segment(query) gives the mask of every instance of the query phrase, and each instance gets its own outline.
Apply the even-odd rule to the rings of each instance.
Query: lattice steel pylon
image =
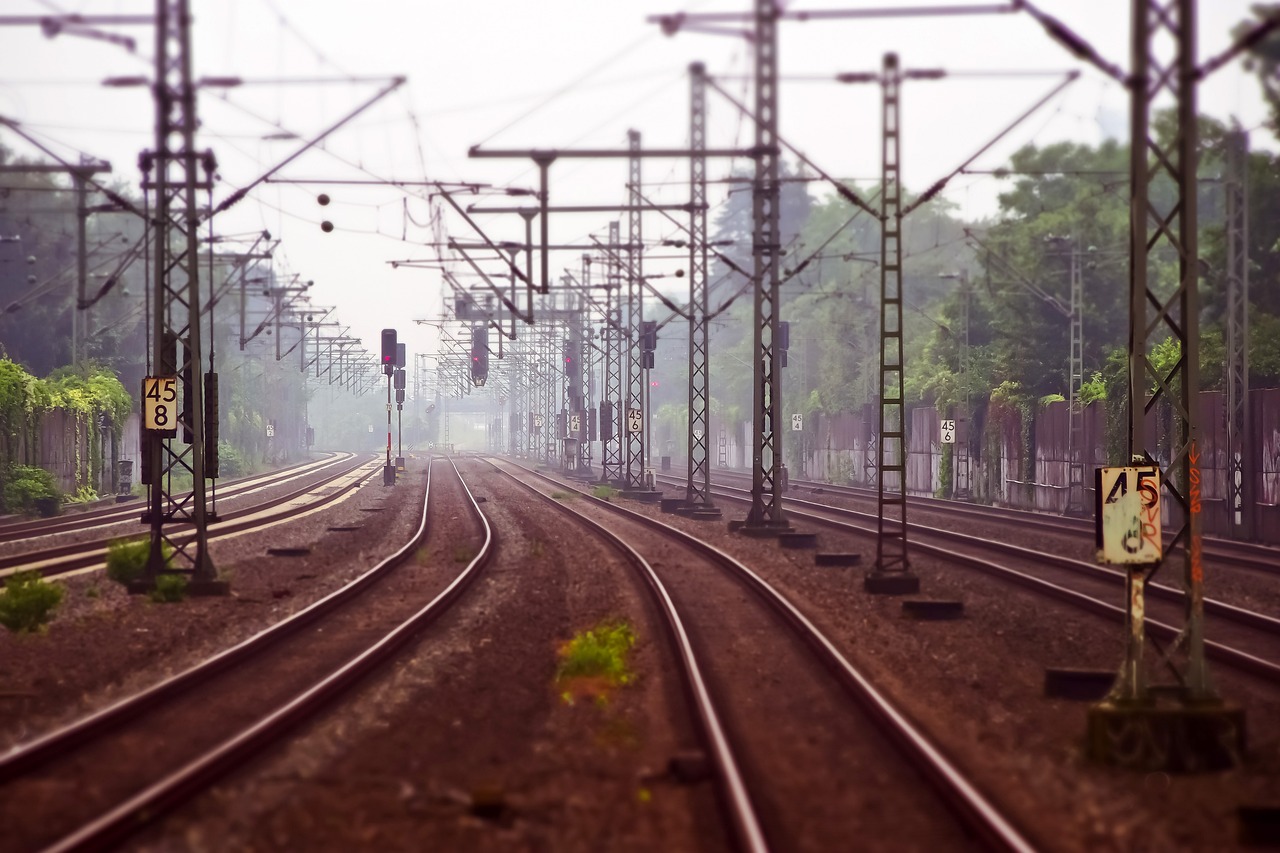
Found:
[[[866,582],[869,589],[878,582],[891,581],[892,592],[902,580],[910,584],[907,533],[904,378],[903,344],[900,149],[900,91],[901,77],[897,54],[884,55],[882,77],[882,141],[880,323],[877,502],[878,506],[876,563]]]
[[[778,126],[778,18],[780,11],[773,0],[754,0],[756,170],[753,185],[753,269],[754,299],[753,352],[757,362],[754,373],[754,417],[752,506],[741,528],[745,531],[769,532],[789,529],[783,510],[780,470],[782,457],[780,420],[781,416],[780,362],[775,345],[779,329],[781,240],[780,235],[780,156]]]
[[[649,487],[645,479],[645,423],[644,410],[645,390],[641,336],[643,317],[643,276],[642,209],[645,202],[642,190],[642,158],[633,155],[629,158],[628,261],[628,321],[627,325],[628,359],[626,405],[627,413],[623,420],[625,433],[623,440],[625,445],[626,489],[643,491]],[[629,149],[637,155],[642,145],[639,131],[630,130],[628,134]],[[635,410],[640,412],[638,429],[634,429],[636,421],[632,414]]]
[[[1180,547],[1184,558],[1185,624],[1170,654],[1181,646],[1187,657],[1179,678],[1192,698],[1212,697],[1204,652],[1199,475],[1199,364],[1198,229],[1196,199],[1197,134],[1194,0],[1135,0],[1133,7],[1133,48],[1131,138],[1131,229],[1129,379],[1130,418],[1128,440],[1129,453],[1158,465],[1163,454],[1158,446],[1148,445],[1147,417],[1160,403],[1171,408],[1172,423],[1168,461],[1161,472],[1165,495],[1173,500],[1168,524],[1175,531],[1165,550],[1166,558]],[[1152,103],[1165,92],[1176,100],[1177,133],[1171,144],[1163,145],[1149,131]],[[1150,255],[1161,249],[1171,249],[1178,259],[1179,280],[1171,293],[1149,273]],[[1180,345],[1180,357],[1169,374],[1161,374],[1151,361],[1152,348],[1171,337]],[[1178,190],[1171,208],[1158,210],[1149,185],[1159,175],[1171,180]],[[1136,676],[1125,683],[1127,698],[1148,699],[1145,680]],[[1142,572],[1132,572],[1141,588]]]
[[[582,258],[582,277],[583,295],[579,297],[580,310],[574,332],[577,342],[576,356],[582,366],[580,385],[580,398],[577,410],[582,418],[579,433],[577,469],[590,475],[592,463],[592,442],[590,434],[590,411],[594,398],[594,371],[589,316],[589,298],[592,286],[591,265],[592,257],[585,253]]]
[[[605,347],[605,360],[604,399],[609,403],[608,412],[611,425],[610,438],[602,441],[602,482],[624,487],[622,418],[623,400],[623,366],[621,320],[621,311],[614,304],[614,291],[619,290],[622,277],[620,254],[615,251],[608,255],[608,273],[606,283],[606,322],[603,328]],[[610,246],[617,246],[620,239],[619,223],[615,220],[608,224],[609,242]],[[603,409],[600,429],[604,429]]]
[[[700,62],[690,65],[690,178],[689,276],[690,296],[689,307],[688,470],[685,505],[701,515],[719,515],[713,505],[710,492],[709,443],[709,357],[707,273],[708,269],[706,193],[706,145],[706,89],[705,68]]]
[[[1088,709],[1087,754],[1096,759],[1144,770],[1204,770],[1240,764],[1245,747],[1243,710],[1222,702],[1210,680],[1205,653],[1199,411],[1199,272],[1197,207],[1196,23],[1194,0],[1133,0],[1131,87],[1131,159],[1129,401],[1128,449],[1133,462],[1157,467],[1167,514],[1150,526],[1173,531],[1160,562],[1127,566],[1126,650],[1116,682],[1106,699]],[[1163,649],[1146,637],[1144,591],[1166,561],[1183,564],[1184,619],[1173,642]],[[1176,105],[1175,137],[1166,145],[1150,133],[1151,110],[1160,95],[1171,95]],[[1171,253],[1178,259],[1178,279],[1172,285],[1150,270],[1155,253]],[[1154,366],[1153,351],[1171,340],[1180,346],[1177,361],[1166,373]],[[1156,178],[1165,178],[1177,188],[1167,208],[1150,187]],[[1147,644],[1156,652],[1152,671],[1172,675],[1172,683],[1150,684]],[[1158,430],[1148,430],[1148,418],[1169,424],[1167,457]]]
[[[205,407],[202,362],[199,281],[199,192],[212,190],[213,155],[195,150],[196,100],[191,71],[190,19],[188,0],[157,0],[154,95],[156,103],[155,150],[143,154],[144,188],[151,217],[152,285],[152,368],[159,376],[178,376],[184,402],[176,414],[177,436],[167,439],[157,432],[145,433],[148,468],[148,511],[144,519],[150,523],[150,547],[143,580],[150,586],[174,559],[189,565],[192,591],[224,592],[227,584],[218,582],[207,544],[206,467],[216,449],[205,447]],[[175,494],[169,490],[174,470],[191,474],[192,490]],[[185,525],[180,535],[171,532],[173,525]]]
[[[543,426],[540,432],[543,464],[549,467],[555,467],[557,459],[556,409],[558,397],[557,388],[560,372],[557,368],[558,354],[554,339],[555,324],[542,325],[539,342],[541,351],[540,360],[545,372],[544,380],[541,384],[542,392],[542,408]]]
[[[1084,473],[1085,466],[1084,427],[1084,407],[1082,401],[1083,379],[1083,273],[1080,255],[1079,239],[1077,235],[1072,240],[1069,271],[1070,283],[1070,337],[1068,414],[1069,421],[1068,438],[1068,492],[1066,515],[1082,516],[1086,513]]]
[[[1249,400],[1249,325],[1248,321],[1249,297],[1248,134],[1237,128],[1226,135],[1226,327],[1227,445],[1227,519],[1233,538],[1253,539],[1255,522],[1254,485],[1255,470]]]

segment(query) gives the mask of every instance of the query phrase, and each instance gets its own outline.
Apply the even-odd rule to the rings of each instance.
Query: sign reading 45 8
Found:
[[[148,376],[143,378],[143,426],[145,430],[172,436],[176,434],[177,418],[177,376]]]

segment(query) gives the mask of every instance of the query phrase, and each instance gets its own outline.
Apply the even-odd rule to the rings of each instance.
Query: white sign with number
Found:
[[[578,412],[570,415],[569,420],[569,433],[575,436],[581,432],[581,416]]]
[[[803,413],[791,414],[791,427],[792,431],[803,431]]]
[[[704,431],[700,428],[696,428],[693,432],[696,440],[702,440],[704,435]]]
[[[945,419],[941,421],[941,443],[946,444],[954,444],[956,439],[956,421],[952,419]]]
[[[273,424],[268,424],[266,428],[266,437],[270,438],[274,437],[275,433],[275,428]]]
[[[540,414],[536,414],[534,417],[534,423],[535,429],[541,429],[544,424],[544,416]]]
[[[1098,469],[1096,486],[1100,503],[1097,523],[1100,561],[1113,564],[1146,564],[1159,562],[1162,552],[1162,537],[1160,479],[1158,470],[1153,466],[1140,467],[1107,467]]]
[[[143,379],[143,428],[151,431],[170,432],[176,428],[177,376],[148,376]]]
[[[643,421],[642,414],[642,410],[637,408],[629,408],[627,411],[627,430],[631,433],[641,433]]]

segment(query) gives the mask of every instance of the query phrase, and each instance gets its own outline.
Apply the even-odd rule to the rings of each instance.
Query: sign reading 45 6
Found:
[[[177,376],[148,376],[143,378],[143,429],[171,437],[176,435],[177,417]]]

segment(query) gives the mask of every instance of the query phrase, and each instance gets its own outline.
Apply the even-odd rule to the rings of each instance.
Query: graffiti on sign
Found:
[[[1096,479],[1098,505],[1096,509],[1098,557],[1101,562],[1116,564],[1151,564],[1159,561],[1162,555],[1162,541],[1160,517],[1160,474],[1155,466],[1141,467],[1114,467],[1098,469]]]

